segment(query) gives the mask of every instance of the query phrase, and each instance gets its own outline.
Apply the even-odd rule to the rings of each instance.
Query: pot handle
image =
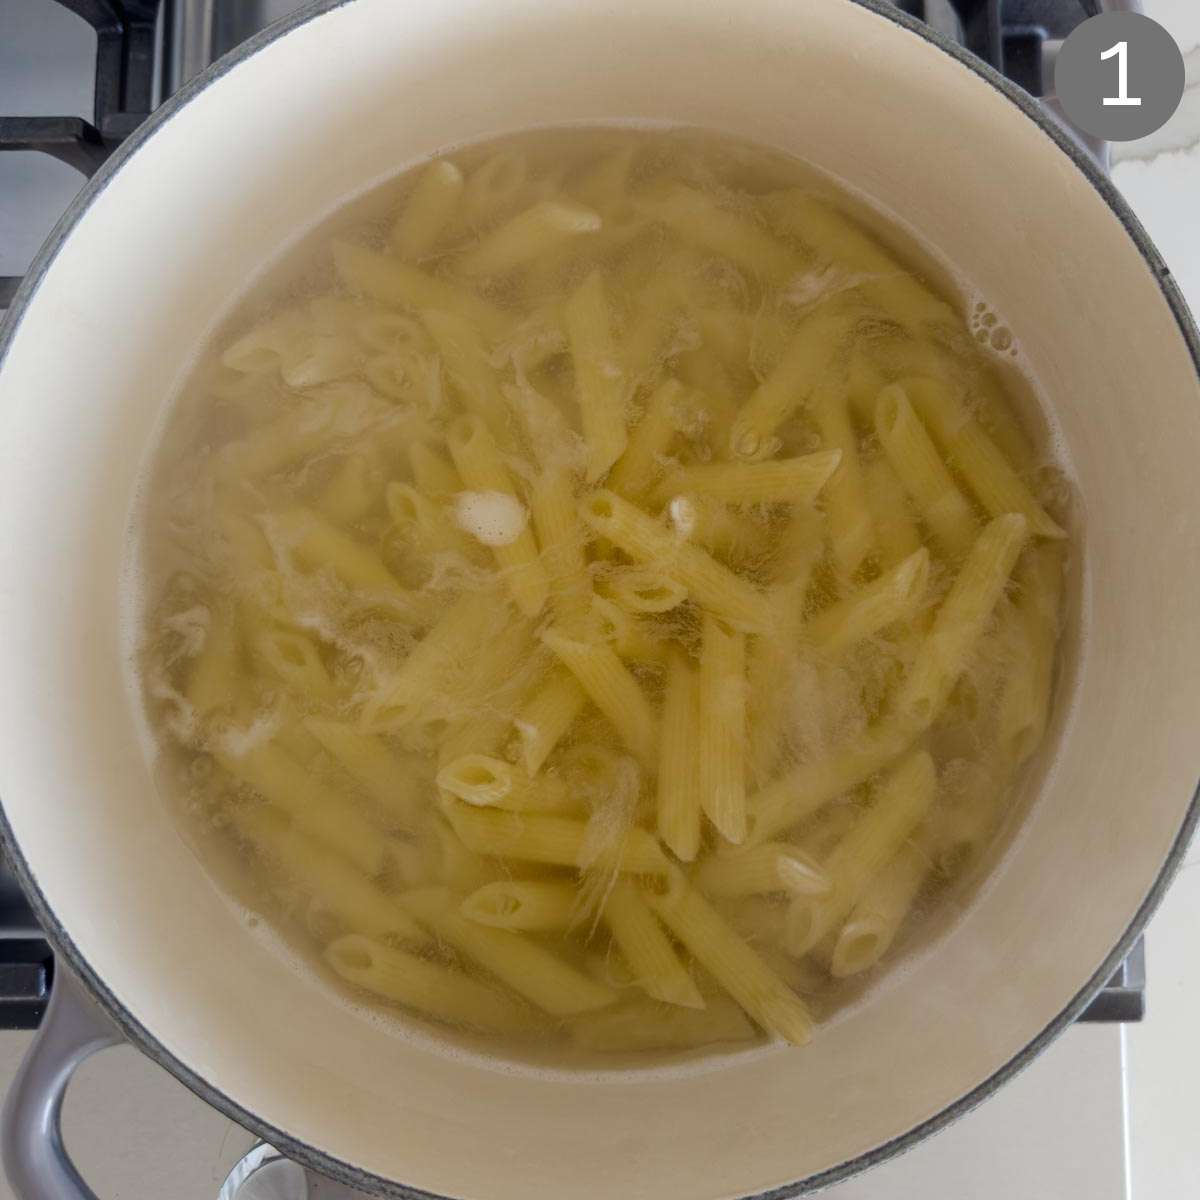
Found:
[[[94,1052],[122,1042],[122,1036],[58,959],[55,964],[55,976],[47,1010],[32,1044],[8,1092],[0,1129],[0,1151],[9,1181],[20,1200],[99,1200],[74,1167],[63,1144],[60,1115],[65,1091],[77,1067]]]
[[[1111,170],[1111,143],[1097,138],[1074,126],[1065,113],[1056,95],[1051,90],[1039,100],[1042,107],[1053,120],[1063,129],[1091,156],[1107,176]],[[1144,15],[1142,0],[1095,0],[1096,13],[1115,12],[1131,12]],[[1047,57],[1043,61],[1043,78],[1049,78],[1052,85],[1054,64],[1060,43],[1046,43],[1043,52]]]

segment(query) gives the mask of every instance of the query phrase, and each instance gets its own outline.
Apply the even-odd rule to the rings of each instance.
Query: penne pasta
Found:
[[[630,429],[625,450],[613,466],[608,477],[608,486],[617,493],[633,501],[641,500],[663,468],[663,463],[677,435],[687,398],[687,390],[676,379],[668,379],[656,388],[647,401],[641,418]]]
[[[1063,580],[1062,555],[1056,546],[1035,545],[1026,552],[1016,572],[1016,634],[1013,659],[1001,693],[997,721],[997,737],[1001,753],[1015,764],[1023,763],[1041,742],[1047,723],[1053,683],[1055,645],[1058,639]]]
[[[732,452],[737,458],[755,460],[769,457],[776,450],[778,429],[807,399],[826,374],[835,355],[852,333],[861,315],[855,310],[828,302],[807,315],[777,364],[744,404],[732,427],[729,444]]]
[[[789,844],[768,842],[750,848],[713,856],[702,864],[693,878],[694,885],[709,898],[736,899],[753,895],[779,894],[821,896],[831,891],[831,881],[823,868],[803,851]]]
[[[563,629],[582,634],[589,627],[592,593],[584,550],[585,536],[579,517],[573,477],[564,466],[548,464],[534,483],[530,499],[532,517],[541,554],[541,561],[551,589],[553,613],[557,624]]]
[[[770,609],[767,600],[750,584],[716,561],[698,547],[678,540],[664,527],[629,502],[609,491],[599,491],[584,500],[580,512],[586,524],[639,562],[657,566],[683,585],[697,602],[716,615],[742,629],[766,629],[770,624]]]
[[[700,844],[701,822],[700,777],[697,762],[699,740],[698,683],[696,674],[681,650],[675,649],[670,655],[659,745],[657,792],[657,827],[659,836],[676,857],[685,862],[695,860]]]
[[[985,510],[993,517],[1016,512],[1026,517],[1032,536],[1064,539],[1065,531],[1043,509],[1002,452],[968,410],[965,403],[944,380],[923,377],[904,380],[903,386],[915,409]]]
[[[895,566],[922,547],[922,539],[905,489],[887,459],[881,456],[864,467],[865,494],[875,533],[881,565],[885,570]]]
[[[226,772],[258,793],[277,809],[287,815],[301,832],[337,851],[367,877],[380,876],[388,864],[388,846],[379,829],[366,819],[355,804],[327,786],[274,743],[263,743],[239,755],[219,749],[214,757]]]
[[[313,640],[297,632],[280,629],[264,629],[250,636],[249,641],[252,657],[262,668],[301,695],[328,702],[336,696],[336,689]]]
[[[992,862],[1022,766],[1049,735],[1062,631],[1068,483],[1022,426],[1016,368],[993,355],[1008,332],[982,301],[966,317],[910,264],[904,235],[813,184],[809,168],[706,133],[574,128],[507,137],[423,161],[345,222],[303,269],[269,273],[200,355],[146,481],[144,618],[136,663],[169,799],[228,878],[348,1002],[448,1025],[500,1057],[546,1067],[636,1066],[719,1044],[808,1039],[814,1019],[859,996],[871,966],[889,960],[955,876]]]
[[[392,307],[402,307],[423,315],[429,311],[458,314],[480,330],[488,339],[499,340],[510,331],[511,323],[504,313],[479,296],[395,258],[343,241],[335,241],[332,245],[334,265],[344,284],[352,291]]]
[[[592,210],[571,202],[546,200],[537,203],[483,236],[478,243],[457,261],[458,270],[467,276],[482,276],[502,274],[524,266],[533,260],[554,252],[562,243],[600,230],[602,222],[598,214]]]
[[[570,1031],[574,1044],[587,1050],[604,1053],[680,1050],[726,1043],[737,1043],[753,1040],[756,1031],[738,1005],[723,995],[707,998],[705,1009],[693,1009],[657,1004],[651,1001],[628,1002],[571,1021]]]
[[[615,348],[611,325],[612,320],[602,274],[593,271],[564,306],[564,320],[575,372],[575,386],[587,449],[586,479],[594,483],[605,475],[625,451],[627,444],[626,417],[626,382]]]
[[[364,706],[361,721],[364,730],[375,732],[413,723],[428,706],[451,670],[483,645],[490,634],[503,628],[509,615],[502,606],[498,607],[489,597],[469,593],[460,597],[414,647],[396,673],[382,685]]]
[[[809,505],[837,472],[843,453],[835,449],[794,458],[758,463],[717,463],[694,465],[673,470],[652,494],[656,502],[665,503],[676,494],[696,494],[733,504],[783,503]]]
[[[855,223],[818,197],[801,191],[790,191],[772,199],[767,209],[785,230],[810,247],[822,262],[835,264],[841,269],[859,273],[854,280],[859,291],[884,311],[900,320],[910,329],[918,329],[922,323],[949,325],[957,322],[954,310],[925,287],[873,238]]]
[[[706,613],[703,622],[697,693],[698,714],[697,718],[700,802],[702,809],[725,840],[739,844],[746,836],[746,799],[744,750],[746,734],[746,715],[745,638]]]
[[[386,937],[417,945],[425,943],[428,939],[417,924],[399,905],[396,900],[316,839],[307,836],[280,810],[270,805],[246,805],[230,808],[229,815],[234,828],[271,866],[302,887],[347,930],[375,937]]]
[[[500,810],[482,809],[454,800],[443,804],[448,819],[464,845],[478,854],[581,869],[585,866],[588,846],[588,827],[586,822],[575,818],[552,815],[508,813]],[[660,877],[669,870],[669,861],[656,839],[646,830],[634,827],[624,834],[611,856],[614,869],[640,876]]]
[[[796,696],[796,680],[800,662],[800,634],[807,595],[815,568],[825,548],[823,515],[812,509],[795,509],[780,539],[768,593],[774,617],[770,629],[750,639],[747,649],[748,713],[750,774],[754,780],[764,782],[772,778],[784,746]]]
[[[604,592],[630,614],[661,614],[676,608],[687,599],[687,590],[682,584],[665,573],[649,568],[626,568],[612,572],[603,581]]]
[[[979,525],[969,505],[955,484],[924,427],[914,411],[905,391],[897,385],[890,385],[879,394],[875,410],[875,428],[890,464],[945,553],[951,556],[961,555],[977,536]]]
[[[823,495],[832,555],[842,581],[853,581],[868,557],[876,553],[876,537],[858,453],[858,438],[851,422],[846,391],[841,387],[819,387],[814,394],[811,406],[827,454],[838,454],[837,464],[826,484]]]
[[[899,762],[881,782],[875,802],[850,829],[822,864],[833,884],[830,893],[822,898],[798,897],[789,906],[785,935],[786,949],[797,957],[809,952],[829,934],[840,929],[873,878],[898,851],[928,813],[938,781],[932,759],[925,751],[916,751]]]
[[[465,845],[454,828],[440,817],[435,817],[425,828],[420,848],[422,870],[414,873],[414,884],[430,884],[448,887],[462,893],[468,893],[496,879],[497,871],[494,863]]]
[[[514,718],[519,756],[527,773],[532,776],[539,772],[546,760],[586,707],[588,695],[573,674],[561,667],[553,667]]]
[[[572,802],[558,777],[543,775],[532,779],[516,766],[484,754],[477,753],[458,756],[440,769],[437,775],[437,787],[477,807],[493,807],[515,812],[559,812],[572,807]]]
[[[433,162],[424,169],[406,200],[400,215],[392,228],[390,236],[391,245],[398,254],[406,258],[417,259],[429,254],[436,246],[443,232],[453,223],[464,189],[464,178],[460,169],[450,160],[442,159]]]
[[[476,326],[462,314],[452,311],[427,310],[422,312],[422,318],[439,351],[442,366],[464,408],[471,414],[481,420],[498,445],[507,446],[510,442],[507,404],[482,338]],[[454,464],[467,487],[473,486],[464,474],[456,456]],[[451,431],[447,431],[451,454],[455,455]]]
[[[925,601],[928,588],[930,563],[928,550],[922,547],[908,557],[854,593],[828,607],[804,626],[804,635],[810,643],[827,651],[837,651],[870,637],[899,622],[912,619]]]
[[[403,590],[375,552],[312,510],[298,506],[291,509],[273,513],[269,519],[269,531],[286,549],[294,560],[311,571],[331,570],[343,584],[350,588],[402,594]]]
[[[321,746],[387,814],[410,826],[414,825],[423,806],[432,796],[428,779],[415,761],[397,758],[381,738],[360,733],[350,724],[311,716],[304,719],[303,727]]]
[[[644,762],[652,762],[657,734],[657,720],[636,679],[608,646],[598,641],[579,641],[558,630],[548,628],[539,637],[574,677],[591,700],[615,728],[626,745]]]
[[[749,797],[747,843],[752,845],[761,843],[796,825],[831,801],[857,787],[900,755],[911,740],[904,732],[894,727],[884,727],[863,738],[861,742],[834,752],[826,758],[797,766]]]
[[[411,484],[392,480],[385,489],[385,503],[390,517],[397,528],[414,548],[429,556],[450,553],[459,555],[468,562],[478,562],[483,549],[481,545],[456,523],[447,507],[439,504]]]
[[[358,933],[336,939],[326,948],[324,957],[331,969],[347,982],[384,999],[403,1004],[423,1014],[448,1023],[476,1030],[507,1035],[527,1035],[536,1027],[528,1012],[501,992],[448,967],[391,947]]]
[[[476,225],[506,214],[518,205],[528,186],[528,165],[525,155],[518,152],[500,151],[471,172],[466,182],[464,197],[465,214],[468,221]]]
[[[768,551],[769,531],[765,523],[744,512],[739,512],[722,502],[706,496],[675,495],[666,507],[667,518],[673,531],[680,540],[692,543],[727,563],[744,562],[760,558]]]
[[[604,907],[604,918],[637,985],[653,999],[687,1008],[699,1009],[705,1006],[697,987],[636,886],[627,880],[618,879],[611,888]]]
[[[886,954],[909,912],[931,868],[929,838],[919,836],[905,844],[867,885],[839,933],[831,957],[830,972],[836,978],[843,978],[863,972],[876,964]]]
[[[537,943],[515,932],[480,925],[461,916],[453,893],[446,889],[414,889],[399,898],[406,910],[441,939],[492,974],[503,983],[545,1012],[561,1017],[603,1008],[617,999],[612,991],[584,975]]]
[[[650,890],[643,891],[646,901],[673,933],[716,980],[761,1027],[795,1045],[804,1045],[811,1037],[813,1019],[806,1006],[698,892],[680,879],[662,895]]]
[[[658,197],[642,203],[647,213],[690,242],[728,258],[754,276],[765,281],[781,282],[797,271],[798,263],[787,247],[773,238],[751,218],[720,207],[703,193],[682,185],[675,185]]]
[[[203,646],[191,666],[185,695],[195,712],[202,717],[215,710],[231,708],[235,699],[235,687],[239,666],[239,646],[236,622],[230,605],[214,603],[208,610],[208,620]]]
[[[556,880],[499,880],[484,885],[465,897],[460,906],[460,912],[467,919],[486,926],[524,932],[561,932],[570,928],[579,916],[579,892],[573,883]]]
[[[1018,513],[995,518],[978,537],[940,608],[909,672],[897,694],[893,708],[897,720],[908,729],[926,728],[940,713],[1007,584],[1017,558],[1026,543],[1028,529],[1026,519]]]
[[[448,442],[456,467],[466,486],[485,496],[510,497],[517,502],[521,512],[526,513],[497,446],[485,425],[478,417],[462,417],[448,430]],[[549,585],[533,533],[522,520],[518,530],[506,519],[489,542],[505,583],[519,609],[528,616],[536,616],[546,604]]]

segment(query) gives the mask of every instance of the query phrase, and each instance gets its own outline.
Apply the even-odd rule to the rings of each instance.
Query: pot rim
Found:
[[[209,1105],[302,1164],[353,1187],[394,1200],[446,1200],[450,1198],[371,1173],[278,1129],[243,1107],[170,1052],[114,996],[57,919],[14,835],[0,798],[0,842],[49,942],[127,1039]],[[976,1107],[1025,1067],[1075,1020],[1124,959],[1163,898],[1179,867],[1200,821],[1200,781],[1177,836],[1134,918],[1106,957],[1060,1013],[1011,1058],[969,1092],[904,1133],[822,1172],[780,1187],[742,1196],[739,1200],[786,1200],[834,1185],[906,1151]],[[1120,222],[1145,261],[1174,316],[1200,381],[1200,331],[1170,270],[1126,200],[1085,149],[1030,95],[970,51],[884,0],[848,0],[932,44],[1001,93],[1046,134],[1085,176]],[[291,31],[356,0],[315,0],[227,52],[158,107],[117,149],[81,189],[38,252],[0,326],[0,371],[25,313],[63,243],[127,159],[196,96],[221,79],[230,70]]]

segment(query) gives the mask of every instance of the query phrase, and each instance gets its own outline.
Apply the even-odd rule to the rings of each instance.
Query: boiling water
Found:
[[[1018,349],[986,304],[959,305],[914,244],[796,162],[756,147],[704,134],[571,129],[479,145],[403,176],[321,228],[243,300],[196,369],[170,419],[147,491],[143,540],[147,603],[140,658],[147,711],[160,747],[160,784],[220,882],[350,1000],[520,1058],[672,1055],[777,1036],[794,1042],[879,970],[994,838],[1047,721],[1059,624],[1065,495],[1030,390],[998,362]]]

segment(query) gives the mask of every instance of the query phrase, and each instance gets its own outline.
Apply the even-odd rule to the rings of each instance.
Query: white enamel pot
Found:
[[[10,852],[55,949],[112,1025],[214,1105],[305,1163],[385,1196],[435,1195],[483,1200],[705,1200],[798,1192],[845,1176],[936,1130],[998,1087],[1071,1021],[1120,959],[1160,896],[1192,827],[1200,741],[1200,506],[1194,485],[1200,450],[1200,343],[1166,267],[1103,175],[1034,103],[992,72],[875,0],[445,0],[434,5],[355,0],[319,4],[224,59],[151,118],[84,189],[31,272],[0,336],[0,790]],[[983,886],[862,1001],[823,1028],[808,1049],[766,1048],[674,1074],[552,1075],[491,1069],[394,1036],[348,1011],[261,947],[188,851],[151,782],[126,660],[127,554],[134,491],[164,409],[207,333],[256,271],[333,209],[421,157],[464,140],[550,123],[649,120],[720,129],[809,159],[900,216],[981,292],[1012,331],[1044,395],[1080,504],[1081,547],[1073,587],[1077,618],[1050,743],[1028,785],[1028,815]],[[86,1196],[70,1169],[28,1149],[28,1081],[10,1106],[9,1167],[28,1196]],[[75,1052],[107,1035],[68,1021],[53,1036]]]

